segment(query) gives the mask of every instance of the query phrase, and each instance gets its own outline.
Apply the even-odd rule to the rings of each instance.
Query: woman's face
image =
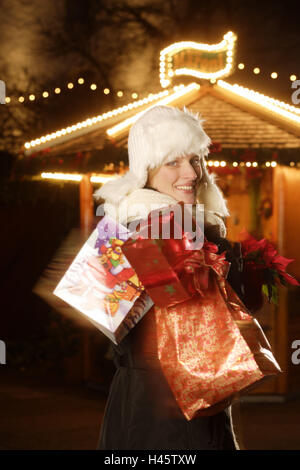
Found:
[[[182,201],[185,203],[195,203],[196,195],[196,189],[202,177],[202,172],[200,164],[200,157],[196,155],[188,155],[183,157],[179,157],[168,163],[149,171],[147,186],[157,190],[172,197],[178,201]]]

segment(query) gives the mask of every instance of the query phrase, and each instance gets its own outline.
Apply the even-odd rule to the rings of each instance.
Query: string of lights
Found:
[[[231,30],[223,36],[223,40],[217,44],[205,44],[188,41],[183,41],[172,44],[160,52],[160,79],[161,85],[164,89],[169,86],[173,77],[177,76],[186,75],[192,76],[201,79],[208,79],[212,84],[216,83],[217,79],[224,78],[232,72],[233,68],[235,52],[235,45],[237,37]],[[175,66],[174,59],[177,56],[181,54],[188,54],[188,51],[196,53],[203,52],[223,52],[226,56],[224,67],[214,72],[206,72],[192,68]],[[239,63],[237,66],[239,70],[250,70],[250,67],[246,67],[244,63]],[[277,79],[280,75],[274,71],[267,75],[273,79]],[[256,75],[261,73],[261,68],[256,66],[251,70]],[[295,74],[291,74],[289,78],[292,82],[298,79]],[[196,59],[194,58],[193,62],[195,63]]]
[[[42,99],[46,99],[50,97],[54,97],[59,95],[66,90],[70,91],[75,89],[76,84],[82,85],[86,83],[85,79],[80,77],[74,82],[68,82],[66,86],[57,86],[50,90],[36,93],[32,93],[27,96],[22,95],[18,96],[7,96],[5,99],[6,104],[12,104],[17,103],[22,104],[31,101],[31,102]],[[137,99],[139,95],[135,92],[125,92],[121,90],[112,90],[108,88],[101,88],[97,83],[89,83],[88,88],[93,91],[100,90],[105,95],[114,94],[119,98],[121,98],[130,95],[132,99]],[[164,64],[165,56],[169,50],[170,46],[161,52],[161,60],[160,77],[164,84],[164,88],[170,83],[165,77],[165,66]],[[170,69],[171,65],[168,59],[168,76],[171,77],[175,75],[180,75],[178,71],[174,72]],[[267,73],[273,79],[277,79],[280,75],[276,72]],[[255,67],[251,70],[255,74],[260,74],[262,71],[260,67]],[[229,57],[228,57],[230,68],[232,63],[232,56],[230,55],[232,51],[233,45],[232,45],[230,50],[228,50]],[[244,63],[239,63],[237,67],[240,70],[248,70]],[[290,74],[289,81],[294,82],[299,78],[294,74]],[[217,78],[213,77],[209,79],[211,83],[216,83]],[[185,45],[186,42],[178,43],[171,46]],[[189,70],[184,71],[186,74]],[[184,73],[182,68],[181,72]]]
[[[259,169],[260,168],[266,169],[269,168],[274,168],[278,165],[276,161],[267,161],[263,163],[253,162],[248,161],[246,162],[227,162],[223,160],[210,160],[205,164],[212,169],[225,168],[225,167],[238,169],[238,167],[255,168]],[[42,172],[39,176],[43,179],[56,180],[71,181],[80,182],[84,174],[74,173],[50,172]],[[91,174],[90,179],[91,183],[105,183],[105,182],[116,178],[120,176],[117,171],[113,174],[104,173],[96,174]],[[300,163],[290,162],[290,167],[300,167]]]
[[[254,67],[252,70],[253,73],[257,75],[258,74],[259,74],[262,72],[260,67]],[[280,75],[276,72],[271,72],[269,76],[273,79],[277,79],[279,76]],[[239,63],[237,67],[238,67],[239,70],[247,70],[247,68],[244,63]],[[297,80],[297,76],[295,74],[291,74],[289,78],[289,80],[293,82],[293,81]],[[269,72],[268,73],[269,75]]]
[[[102,114],[78,123],[59,130],[50,134],[45,135],[24,144],[25,149],[28,150],[33,147],[40,146],[45,143],[72,133],[80,129],[94,125],[103,121],[132,109],[137,108],[145,104],[151,103],[153,101],[160,99],[169,94],[169,90],[165,90],[156,94],[150,94],[146,97],[142,99],[104,113]]]
[[[22,104],[31,101],[31,102],[39,100],[57,96],[66,91],[70,91],[75,89],[76,85],[81,85],[86,84],[89,89],[93,91],[100,90],[104,95],[115,94],[118,98],[127,97],[130,95],[132,99],[137,99],[139,95],[135,92],[127,92],[120,90],[112,90],[106,87],[102,89],[97,83],[92,83],[88,84],[84,78],[80,77],[74,82],[68,82],[66,86],[57,86],[51,89],[45,90],[41,92],[36,93],[32,93],[27,96],[22,95],[17,97],[18,96],[7,96],[5,99],[6,104],[13,104],[17,103]]]
[[[208,79],[215,80],[215,79],[228,76],[231,72],[233,68],[236,41],[237,37],[233,32],[230,31],[223,36],[223,40],[220,43],[211,45],[189,41],[183,41],[172,44],[160,52],[160,82],[162,87],[165,88],[171,84],[172,77],[186,75],[201,79]],[[210,52],[221,52],[226,54],[226,63],[224,67],[214,72],[206,72],[197,70],[192,66],[188,67],[183,65],[180,60],[181,55],[186,53],[187,50],[191,51],[196,54]],[[175,57],[179,57],[180,65],[176,64]]]
[[[287,120],[295,123],[300,124],[300,108],[290,105],[284,102],[267,96],[263,94],[247,88],[237,84],[230,84],[222,80],[218,80],[217,85],[222,88],[253,103],[255,103],[270,111],[282,116]]]
[[[176,86],[169,90],[164,90],[156,94],[151,93],[146,97],[123,106],[86,120],[59,130],[50,134],[45,135],[24,144],[26,154],[34,147],[42,148],[46,144],[55,139],[61,138],[81,129],[95,125],[99,125],[103,121],[121,114],[129,110],[137,108],[155,101],[159,104],[165,104],[170,103],[179,98],[192,92],[196,92],[200,87],[198,84],[192,83],[186,86],[182,85]],[[137,114],[135,116],[109,129],[107,132],[109,136],[113,136],[124,130],[129,124],[133,120],[137,118]]]

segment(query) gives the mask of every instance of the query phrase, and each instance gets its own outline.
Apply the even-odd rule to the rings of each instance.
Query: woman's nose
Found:
[[[191,162],[185,162],[182,169],[182,174],[181,176],[190,178],[195,179],[200,176],[201,169],[199,164],[196,168]]]

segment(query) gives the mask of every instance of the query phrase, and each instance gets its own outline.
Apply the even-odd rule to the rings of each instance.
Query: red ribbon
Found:
[[[179,256],[175,264],[172,264],[173,269],[178,273],[179,277],[184,278],[187,273],[189,280],[185,280],[188,285],[188,290],[194,294],[196,290],[200,295],[204,296],[205,291],[209,288],[209,281],[212,269],[216,273],[221,285],[222,284],[221,280],[227,278],[231,263],[226,260],[225,252],[219,255],[215,252],[217,249],[216,245],[205,243],[203,248],[188,255],[186,251]],[[206,246],[213,250],[214,251],[207,251]],[[191,274],[193,281],[191,285]]]

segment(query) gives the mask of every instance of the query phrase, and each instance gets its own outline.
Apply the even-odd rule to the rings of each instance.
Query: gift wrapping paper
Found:
[[[195,255],[192,265],[195,281],[195,286],[199,287],[199,295],[183,303],[165,308],[154,307],[156,322],[158,355],[164,374],[183,413],[188,420],[198,416],[215,413],[228,406],[237,394],[258,382],[268,375],[275,375],[281,371],[272,353],[269,345],[257,321],[253,319],[226,280],[228,265],[226,261],[220,263],[220,257],[216,259],[217,271],[212,266],[202,265],[206,255],[202,252]],[[200,281],[205,271],[204,283]],[[244,325],[244,336],[242,333]]]
[[[56,287],[53,293],[76,309],[85,316],[117,345],[125,335],[142,317],[140,308],[135,310],[134,305],[144,289],[136,273],[122,252],[122,246],[131,234],[126,227],[116,223],[106,215],[99,223],[79,252]],[[154,303],[150,299],[144,306],[143,315],[151,308]]]

